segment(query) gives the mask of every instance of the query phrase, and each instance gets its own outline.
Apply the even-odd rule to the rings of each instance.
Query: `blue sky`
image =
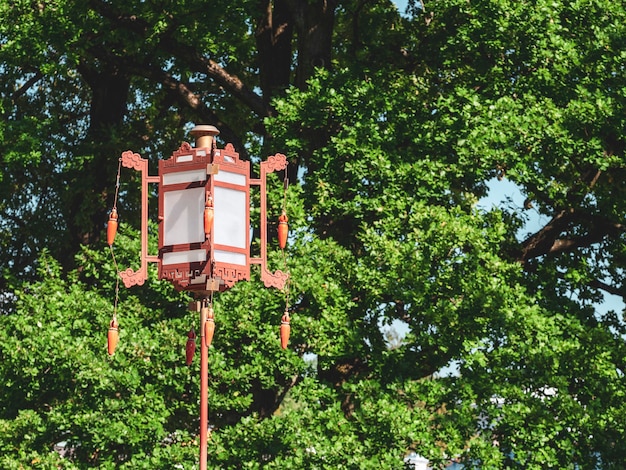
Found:
[[[394,2],[397,6],[400,12],[404,12],[405,9],[407,4],[407,0],[394,0]]]

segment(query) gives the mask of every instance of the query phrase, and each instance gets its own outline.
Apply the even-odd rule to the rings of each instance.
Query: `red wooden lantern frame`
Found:
[[[232,144],[227,144],[224,149],[193,147],[185,141],[168,159],[159,161],[159,176],[148,176],[148,161],[136,153],[129,151],[122,153],[121,166],[141,171],[142,184],[141,243],[141,267],[137,272],[130,268],[119,273],[125,286],[143,285],[147,277],[147,262],[158,262],[159,279],[171,281],[177,289],[191,291],[200,294],[226,290],[239,281],[250,279],[250,264],[261,265],[261,278],[265,286],[283,289],[290,275],[280,270],[271,273],[267,266],[267,229],[266,184],[267,174],[287,169],[287,158],[279,152],[260,164],[260,179],[250,179],[250,163],[240,159]],[[158,255],[148,255],[148,186],[151,182],[158,184],[158,214],[159,226]],[[260,257],[250,257],[250,186],[258,186],[260,190]],[[204,232],[202,222],[206,199],[211,197],[214,209],[213,229],[208,236]],[[229,224],[240,231],[234,237],[221,229]],[[242,219],[233,222],[233,201]],[[180,235],[181,227],[185,233]]]

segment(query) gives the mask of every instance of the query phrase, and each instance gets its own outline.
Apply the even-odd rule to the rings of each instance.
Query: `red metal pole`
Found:
[[[207,470],[207,445],[208,423],[208,346],[205,337],[205,324],[209,309],[205,301],[203,301],[200,313],[201,342],[200,353],[200,442],[200,470]]]

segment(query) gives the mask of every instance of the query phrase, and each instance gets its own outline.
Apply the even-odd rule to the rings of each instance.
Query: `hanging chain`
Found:
[[[122,162],[122,158],[119,158],[118,162],[118,166],[116,178],[116,183],[114,201],[113,209],[117,210],[117,203],[119,194],[120,182],[121,168]]]
[[[113,318],[116,319],[118,305],[119,299],[119,282],[120,278],[119,274],[119,269],[114,252],[112,243],[109,247],[115,270],[116,276],[115,296]],[[116,179],[115,193],[113,206],[113,210],[117,212],[117,205],[119,194],[120,183],[121,169],[122,160],[120,157],[118,164]]]
[[[287,170],[285,170],[285,174],[283,184],[283,196],[282,213],[286,214],[287,197],[287,193],[289,182]],[[288,276],[285,288],[285,313],[287,313],[289,309],[290,281],[290,276]],[[285,272],[288,272],[286,250],[284,249],[280,251],[282,251],[283,259],[283,264]]]
[[[109,246],[116,274],[115,296],[113,317],[116,317],[117,309],[119,298],[119,275],[116,273],[119,273],[119,269],[116,260],[114,252],[112,247],[111,245]]]
[[[117,319],[117,312],[119,300],[119,269],[113,248],[113,244],[117,230],[118,225],[117,204],[119,193],[122,160],[120,157],[118,165],[114,201],[107,226],[107,241],[111,255],[116,274],[115,294],[114,307],[112,318],[109,324],[108,341],[108,355],[113,355],[117,346],[119,336],[118,329],[119,325]]]

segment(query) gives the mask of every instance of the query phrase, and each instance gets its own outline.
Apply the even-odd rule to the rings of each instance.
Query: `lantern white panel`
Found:
[[[213,198],[214,200],[214,212],[213,241],[215,244],[235,247],[240,248],[246,248],[247,235],[249,230],[249,221],[247,220],[246,192],[233,189],[215,186]]]
[[[219,181],[237,185],[242,186],[246,186],[246,176],[242,174],[238,173],[231,172],[220,169],[220,170],[214,177],[215,181]]]
[[[237,265],[246,266],[246,261],[247,259],[245,254],[238,253],[215,249],[213,253],[214,259],[216,262],[220,262]]]
[[[206,180],[206,170],[201,169],[199,170],[193,170],[167,173],[163,175],[163,185],[167,185],[174,184],[192,182],[202,182]]]
[[[205,202],[205,190],[203,187],[175,191],[169,191],[164,193],[163,228],[163,245],[167,246],[171,245],[204,242],[205,238],[203,222],[203,214]]]
[[[180,163],[193,161],[193,155],[189,154],[187,155],[181,155],[177,157],[176,158],[176,163]]]
[[[202,262],[206,261],[206,251],[201,249],[202,250],[192,250],[177,252],[168,252],[163,254],[162,259],[162,265],[177,264],[189,263],[196,262]]]

